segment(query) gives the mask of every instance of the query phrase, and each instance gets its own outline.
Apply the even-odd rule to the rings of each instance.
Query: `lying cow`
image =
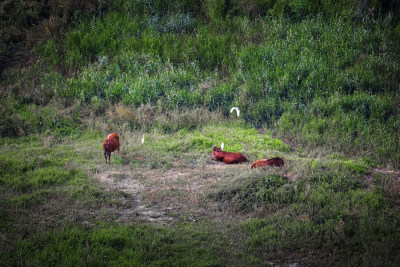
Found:
[[[110,159],[112,151],[113,152],[116,150],[118,150],[118,155],[120,151],[119,138],[118,134],[114,133],[111,134],[109,134],[106,139],[103,143],[103,148],[104,154],[106,161],[106,165],[107,163],[107,156],[108,158],[108,162],[109,164],[111,163]]]
[[[240,153],[235,153],[223,151],[222,152],[221,148],[215,147],[213,147],[213,155],[215,160],[225,162],[223,163],[230,164],[234,164],[243,162],[247,162],[247,158],[243,155]]]
[[[263,159],[255,161],[252,165],[251,168],[255,168],[259,167],[270,166],[280,167],[284,165],[284,157],[274,157],[276,158],[267,159]]]

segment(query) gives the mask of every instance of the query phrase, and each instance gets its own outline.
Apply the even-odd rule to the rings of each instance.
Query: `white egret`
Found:
[[[238,107],[232,107],[230,111],[231,114],[235,109],[236,111],[236,113],[239,118],[240,112],[240,111]]]

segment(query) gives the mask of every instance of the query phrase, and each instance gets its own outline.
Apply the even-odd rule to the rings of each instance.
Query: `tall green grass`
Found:
[[[389,164],[396,168],[399,166],[399,156],[397,152],[400,148],[399,139],[395,137],[399,134],[400,127],[400,118],[390,103],[393,95],[386,94],[379,97],[362,92],[351,95],[343,95],[331,96],[326,99],[318,97],[313,100],[308,110],[299,108],[292,106],[291,111],[284,114],[279,122],[279,130],[283,135],[292,136],[299,141],[309,145],[327,145],[338,151],[344,151],[350,155],[361,156],[372,159],[377,164]]]
[[[3,75],[10,86],[10,95],[3,95],[1,102],[5,108],[1,110],[3,136],[44,131],[51,128],[68,129],[76,128],[88,114],[87,110],[95,110],[97,115],[104,115],[108,106],[122,103],[129,108],[135,109],[146,104],[162,108],[163,112],[202,107],[228,116],[231,106],[239,106],[245,122],[256,127],[276,127],[279,133],[306,145],[321,145],[355,155],[365,154],[378,164],[398,167],[399,129],[398,115],[400,59],[398,41],[398,18],[393,0],[388,5],[374,1],[363,7],[355,3],[323,1],[316,8],[312,1],[251,1],[252,5],[245,5],[243,1],[210,1],[200,3],[196,1],[150,1],[122,1],[99,16],[79,18],[73,28],[64,34],[64,38],[52,39],[36,47],[36,55],[43,59],[33,65],[28,73],[10,72]],[[54,99],[72,110],[68,115],[46,121],[43,117],[46,110],[34,106],[49,105]],[[319,106],[331,105],[319,114]]]
[[[211,77],[209,71],[217,71],[212,77],[218,74],[230,79],[224,87],[228,86],[226,94],[232,93],[233,97],[223,100],[228,105],[236,101],[247,109],[249,105],[260,102],[268,106],[273,105],[266,100],[278,102],[278,114],[272,114],[279,117],[279,106],[283,112],[282,101],[294,102],[307,105],[316,96],[328,96],[336,92],[340,94],[352,94],[357,91],[367,92],[373,94],[397,91],[396,74],[399,70],[396,51],[386,50],[396,45],[385,37],[387,33],[384,22],[371,29],[366,26],[353,26],[349,23],[339,20],[333,20],[326,22],[321,18],[311,19],[295,24],[283,19],[273,20],[267,19],[251,21],[245,18],[223,23],[219,31],[226,31],[221,34],[210,25],[198,26],[196,34],[180,34],[160,33],[145,27],[141,29],[130,29],[129,25],[136,23],[134,18],[118,18],[122,20],[124,33],[139,35],[131,41],[129,37],[125,38],[120,33],[115,41],[120,43],[117,47],[102,40],[100,32],[109,37],[106,28],[116,24],[109,21],[118,21],[113,13],[102,22],[89,22],[68,35],[66,39],[66,54],[78,55],[83,54],[90,58],[75,60],[67,57],[66,61],[75,66],[92,61],[99,62],[93,66],[108,62],[108,66],[104,66],[97,80],[104,81],[104,71],[108,73],[104,87],[109,82],[117,82],[116,79],[122,79],[118,84],[121,88],[114,89],[115,100],[122,101],[130,96],[135,97],[135,92],[123,93],[124,87],[131,88],[137,79],[133,76],[128,80],[122,78],[126,75],[132,75],[132,71],[142,76],[140,63],[146,65],[146,72],[158,81],[163,81],[163,75],[153,75],[173,66],[177,69],[190,69],[189,76]],[[249,119],[260,119],[264,114],[251,113],[251,108]],[[145,60],[139,61],[135,58],[138,53],[148,55]],[[152,97],[141,99],[140,97],[136,105],[142,102],[154,102]],[[77,97],[78,92],[72,88],[70,97]],[[94,45],[84,43],[87,38],[99,45]],[[88,74],[83,72],[78,80],[84,80]],[[259,38],[256,44],[247,42],[253,38]],[[106,96],[105,89],[100,86],[95,86]],[[182,86],[188,90],[190,86],[183,82]],[[84,89],[88,86],[78,84],[77,87]],[[156,94],[160,92],[152,85]],[[137,90],[146,92],[145,88]],[[185,80],[185,75],[180,78]]]

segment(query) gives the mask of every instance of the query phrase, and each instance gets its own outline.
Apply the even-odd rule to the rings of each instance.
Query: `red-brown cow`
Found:
[[[106,139],[103,143],[103,148],[104,154],[106,161],[106,165],[107,163],[107,156],[108,158],[108,162],[109,164],[111,163],[110,159],[112,151],[113,152],[116,150],[118,150],[118,155],[120,151],[119,138],[118,134],[114,133],[112,133],[108,135]]]
[[[284,165],[285,161],[284,162],[284,157],[274,157],[276,158],[267,159],[263,159],[255,161],[252,165],[251,168],[255,168],[259,167],[270,166],[280,167]]]
[[[222,152],[221,148],[215,147],[213,147],[213,153],[215,160],[225,162],[223,163],[230,164],[234,164],[243,162],[247,162],[247,158],[243,155],[240,153],[235,153],[223,151]]]

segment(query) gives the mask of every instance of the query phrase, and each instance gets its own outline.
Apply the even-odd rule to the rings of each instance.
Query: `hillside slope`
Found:
[[[117,103],[134,110],[148,104],[154,112],[147,115],[152,123],[145,127],[154,127],[154,115],[168,111],[199,108],[220,112],[227,117],[232,106],[240,106],[243,120],[257,128],[273,127],[279,135],[306,146],[322,146],[351,155],[367,157],[376,164],[399,167],[399,111],[400,51],[399,46],[400,28],[397,2],[338,3],[330,6],[329,0],[316,7],[311,1],[298,2],[284,1],[255,1],[245,8],[242,1],[186,1],[101,1],[100,5],[95,1],[71,1],[64,5],[38,2],[6,1],[2,3],[2,14],[3,36],[2,58],[6,66],[15,66],[2,73],[1,120],[1,132],[3,136],[14,136],[54,129],[66,128],[67,132],[79,126],[85,127],[84,117],[103,115]],[[125,114],[132,128],[144,127],[139,118]],[[9,35],[13,28],[25,34]],[[12,19],[19,13],[23,14],[18,20]],[[58,116],[48,117],[55,112]]]

